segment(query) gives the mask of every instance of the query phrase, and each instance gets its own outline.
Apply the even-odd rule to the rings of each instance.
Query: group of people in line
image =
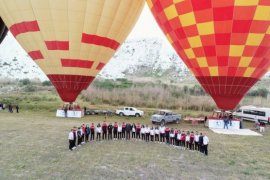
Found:
[[[69,150],[73,151],[77,147],[88,142],[106,140],[137,140],[149,142],[155,142],[162,143],[174,146],[184,150],[186,149],[199,151],[208,156],[208,147],[209,139],[205,134],[197,132],[180,130],[176,128],[171,128],[163,126],[154,126],[142,125],[139,123],[135,124],[127,123],[119,123],[115,122],[114,124],[111,123],[107,124],[105,120],[103,123],[97,123],[96,127],[92,122],[91,125],[87,125],[83,124],[79,127],[73,127],[70,131],[68,136],[69,144]]]
[[[17,109],[16,110],[16,113],[19,113],[19,106],[17,105],[13,105],[9,104],[7,107],[9,112],[12,113],[13,113],[13,108]],[[0,111],[1,109],[4,110],[6,109],[6,104],[4,104],[0,103]]]

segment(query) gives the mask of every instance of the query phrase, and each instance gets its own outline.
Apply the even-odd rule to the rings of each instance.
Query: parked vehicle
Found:
[[[117,110],[116,111],[116,115],[123,116],[131,116],[140,117],[144,115],[144,112],[133,107],[124,107],[124,108]]]
[[[181,115],[179,114],[173,113],[172,111],[168,110],[159,110],[156,114],[152,115],[150,119],[151,120],[153,124],[158,123],[162,124],[160,125],[165,125],[167,123],[172,122],[179,123],[181,119]]]
[[[251,106],[243,106],[234,112],[233,113],[234,116],[240,118],[247,120],[253,121],[258,120],[270,123],[270,108],[259,107]]]
[[[98,114],[97,111],[98,110],[90,109],[86,109],[85,111],[85,115],[94,115]]]
[[[106,115],[111,116],[115,113],[111,110],[104,110],[90,109],[86,109],[85,114],[86,115]]]

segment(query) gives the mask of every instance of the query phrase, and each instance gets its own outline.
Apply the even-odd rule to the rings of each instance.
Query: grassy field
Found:
[[[171,127],[177,127],[183,130],[198,130],[207,133],[210,139],[209,152],[208,157],[196,152],[180,150],[166,145],[136,141],[106,141],[89,143],[71,152],[68,149],[67,135],[71,127],[78,126],[83,123],[98,122],[103,121],[104,116],[87,116],[81,119],[68,119],[56,118],[54,112],[40,112],[36,113],[31,111],[11,114],[1,111],[0,113],[0,179],[92,179],[270,179],[270,174],[269,170],[270,164],[270,133],[268,128],[263,137],[256,137],[225,135],[216,134],[201,125],[193,126],[187,123],[173,124],[167,125]],[[122,118],[113,116],[106,119],[110,122],[118,121],[133,122],[149,123],[149,117],[141,118]],[[251,127],[253,124],[245,122],[245,127]]]

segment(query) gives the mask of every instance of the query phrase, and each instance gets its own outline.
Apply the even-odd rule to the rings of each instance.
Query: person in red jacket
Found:
[[[170,142],[170,128],[166,127],[165,130],[165,134],[166,142],[169,146]]]
[[[103,139],[107,140],[107,129],[108,127],[106,122],[105,120],[102,124],[102,140],[105,140]]]
[[[186,136],[185,131],[182,131],[181,136],[181,143],[182,149],[185,149],[185,144]]]
[[[178,133],[178,129],[176,127],[174,131],[175,137],[174,135],[175,142],[175,146],[179,146],[179,142],[177,138]]]
[[[140,135],[141,127],[139,122],[136,127],[136,139],[139,140],[140,140]]]
[[[118,139],[117,138],[118,126],[117,122],[115,122],[113,128],[113,130],[114,140]]]
[[[95,139],[95,126],[93,122],[90,127],[90,141],[94,141]]]
[[[195,136],[193,130],[190,135],[190,137],[189,146],[190,150],[194,150],[194,144]]]

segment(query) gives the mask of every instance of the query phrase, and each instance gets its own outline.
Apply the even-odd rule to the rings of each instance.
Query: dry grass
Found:
[[[164,108],[186,110],[191,110],[212,111],[215,107],[214,101],[210,97],[201,95],[202,96],[192,96],[188,94],[185,94],[181,88],[174,86],[149,84],[144,86],[133,86],[129,88],[123,89],[118,88],[112,89],[97,88],[92,86],[89,87],[88,90],[83,92],[81,96],[83,100],[88,101],[95,105],[101,104],[120,105],[126,105],[143,107],[156,108]]]
[[[202,126],[192,126],[183,122],[177,125],[171,123],[169,126],[187,130],[197,130],[207,132],[210,139],[209,156],[205,157],[201,153],[180,150],[164,145],[134,141],[122,141],[104,142],[87,144],[72,152],[68,151],[67,144],[67,135],[71,127],[85,123],[102,121],[104,117],[96,116],[89,116],[82,119],[67,119],[55,118],[53,113],[32,113],[10,114],[0,111],[0,179],[270,179],[270,156],[269,152],[270,146],[270,135],[269,128],[263,137],[232,136],[215,134]],[[123,121],[149,123],[148,117],[144,118],[129,118],[111,117],[107,120],[111,122],[117,121],[119,122]],[[246,126],[251,126],[251,124],[246,123]]]

